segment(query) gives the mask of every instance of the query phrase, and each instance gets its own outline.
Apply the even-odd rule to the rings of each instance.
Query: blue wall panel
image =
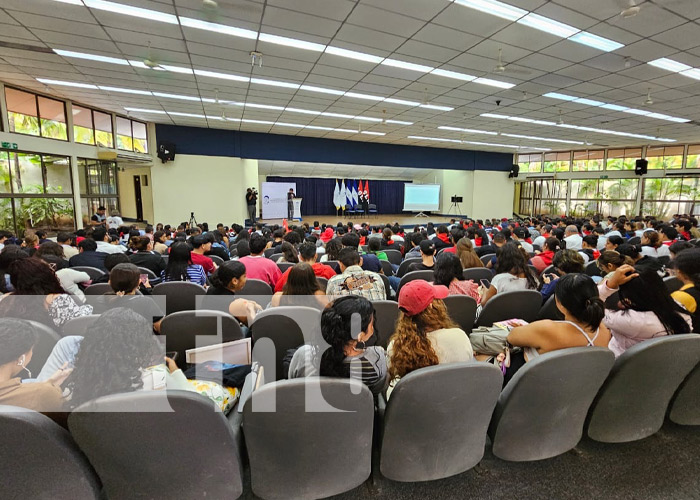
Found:
[[[157,141],[168,141],[176,144],[178,154],[237,157],[255,159],[325,163],[369,165],[435,169],[509,171],[513,161],[513,154],[375,143],[236,131],[156,124]]]

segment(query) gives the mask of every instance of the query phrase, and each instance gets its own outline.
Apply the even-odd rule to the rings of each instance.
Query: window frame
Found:
[[[66,100],[60,99],[19,88],[9,85],[4,85],[4,93],[6,109],[4,110],[8,120],[8,127],[9,129],[10,113],[9,105],[7,103],[7,89],[9,89],[35,96],[34,97],[37,115],[36,118],[39,131],[39,135],[28,134],[26,133],[8,130],[9,133],[32,137],[39,137],[44,139],[53,140],[64,142],[70,142],[71,135],[69,132]],[[66,130],[66,138],[62,139],[43,135],[41,122],[42,118],[39,103],[39,97],[61,103],[63,108]]]

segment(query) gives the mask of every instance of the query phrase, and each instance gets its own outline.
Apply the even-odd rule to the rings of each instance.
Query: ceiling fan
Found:
[[[499,47],[498,51],[497,64],[491,71],[491,73],[498,74],[508,73],[511,74],[517,74],[528,75],[533,74],[529,71],[510,68],[508,63],[504,63],[502,57],[502,53],[503,49]]]
[[[643,6],[648,3],[656,5],[662,8],[685,3],[690,6],[693,0],[617,0],[621,8],[620,17],[627,19],[637,16],[645,7]]]
[[[215,20],[222,16],[236,18],[248,18],[252,16],[261,16],[263,7],[259,4],[243,0],[237,0],[233,2],[229,0],[224,1],[218,0],[201,0],[201,6],[200,10],[208,20]]]
[[[156,60],[152,54],[151,43],[149,40],[148,45],[148,56],[142,61],[145,66],[150,69],[161,71],[166,71]]]

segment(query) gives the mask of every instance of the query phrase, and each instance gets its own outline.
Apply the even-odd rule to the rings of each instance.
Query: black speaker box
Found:
[[[161,160],[163,164],[169,161],[173,161],[175,158],[176,149],[176,145],[173,143],[165,141],[159,142],[157,155]]]
[[[635,165],[635,174],[641,176],[641,175],[645,175],[647,173],[648,165],[648,161],[645,159],[637,159]]]
[[[517,178],[519,173],[519,165],[517,164],[513,164],[508,177],[511,178]]]

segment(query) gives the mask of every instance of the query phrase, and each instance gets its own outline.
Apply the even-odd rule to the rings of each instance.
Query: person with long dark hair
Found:
[[[529,267],[525,256],[514,242],[508,242],[500,248],[497,254],[497,260],[495,270],[495,276],[491,282],[491,286],[483,292],[481,303],[483,306],[494,296],[498,293],[511,291],[531,289],[537,289],[538,285],[538,281],[533,272]]]
[[[0,252],[0,292],[4,294],[14,291],[14,287],[12,285],[10,280],[9,269],[10,265],[16,260],[29,258],[26,252],[18,245],[5,245]]]
[[[284,240],[279,247],[279,252],[283,254],[277,262],[283,263],[281,262],[294,263],[294,264],[299,263],[298,252],[294,245]]]
[[[322,309],[328,304],[328,300],[325,294],[321,289],[313,269],[310,264],[302,262],[291,268],[282,291],[274,294],[270,302],[271,307],[294,305],[311,307]]]
[[[321,332],[323,339],[329,346],[323,352],[319,346],[305,345],[298,349],[292,358],[289,369],[289,378],[312,376],[321,376],[358,379],[363,382],[375,394],[381,393],[387,385],[387,371],[386,354],[382,347],[366,345],[375,333],[376,313],[370,301],[362,297],[351,295],[338,298],[325,309],[321,316]]]
[[[183,242],[178,242],[171,245],[167,267],[161,273],[164,282],[173,281],[188,281],[206,286],[206,274],[202,266],[198,264],[193,264],[191,258],[191,251],[189,245]]]
[[[691,318],[683,308],[672,299],[661,278],[656,272],[650,269],[637,270],[629,265],[623,265],[617,269],[611,277],[607,278],[598,285],[600,296],[604,300],[618,290],[620,310],[606,310],[604,323],[610,328],[613,337],[609,346],[617,357],[632,346],[646,339],[675,334],[689,333],[692,329]]]
[[[146,236],[136,236],[129,239],[129,247],[131,251],[129,256],[129,260],[138,267],[142,267],[150,270],[158,277],[166,267],[165,262],[160,254],[153,250],[153,242]]]
[[[644,255],[641,252],[642,247],[638,245],[633,245],[626,243],[617,246],[617,252],[626,257],[629,257],[633,263],[633,265],[638,271],[648,269],[655,271],[662,277],[666,275],[664,266],[658,259]]]
[[[455,254],[449,253],[443,253],[437,257],[434,269],[434,284],[447,287],[450,295],[466,295],[472,297],[480,304],[481,299],[478,290],[479,285],[472,280],[465,280],[463,273],[462,264],[459,258]]]

